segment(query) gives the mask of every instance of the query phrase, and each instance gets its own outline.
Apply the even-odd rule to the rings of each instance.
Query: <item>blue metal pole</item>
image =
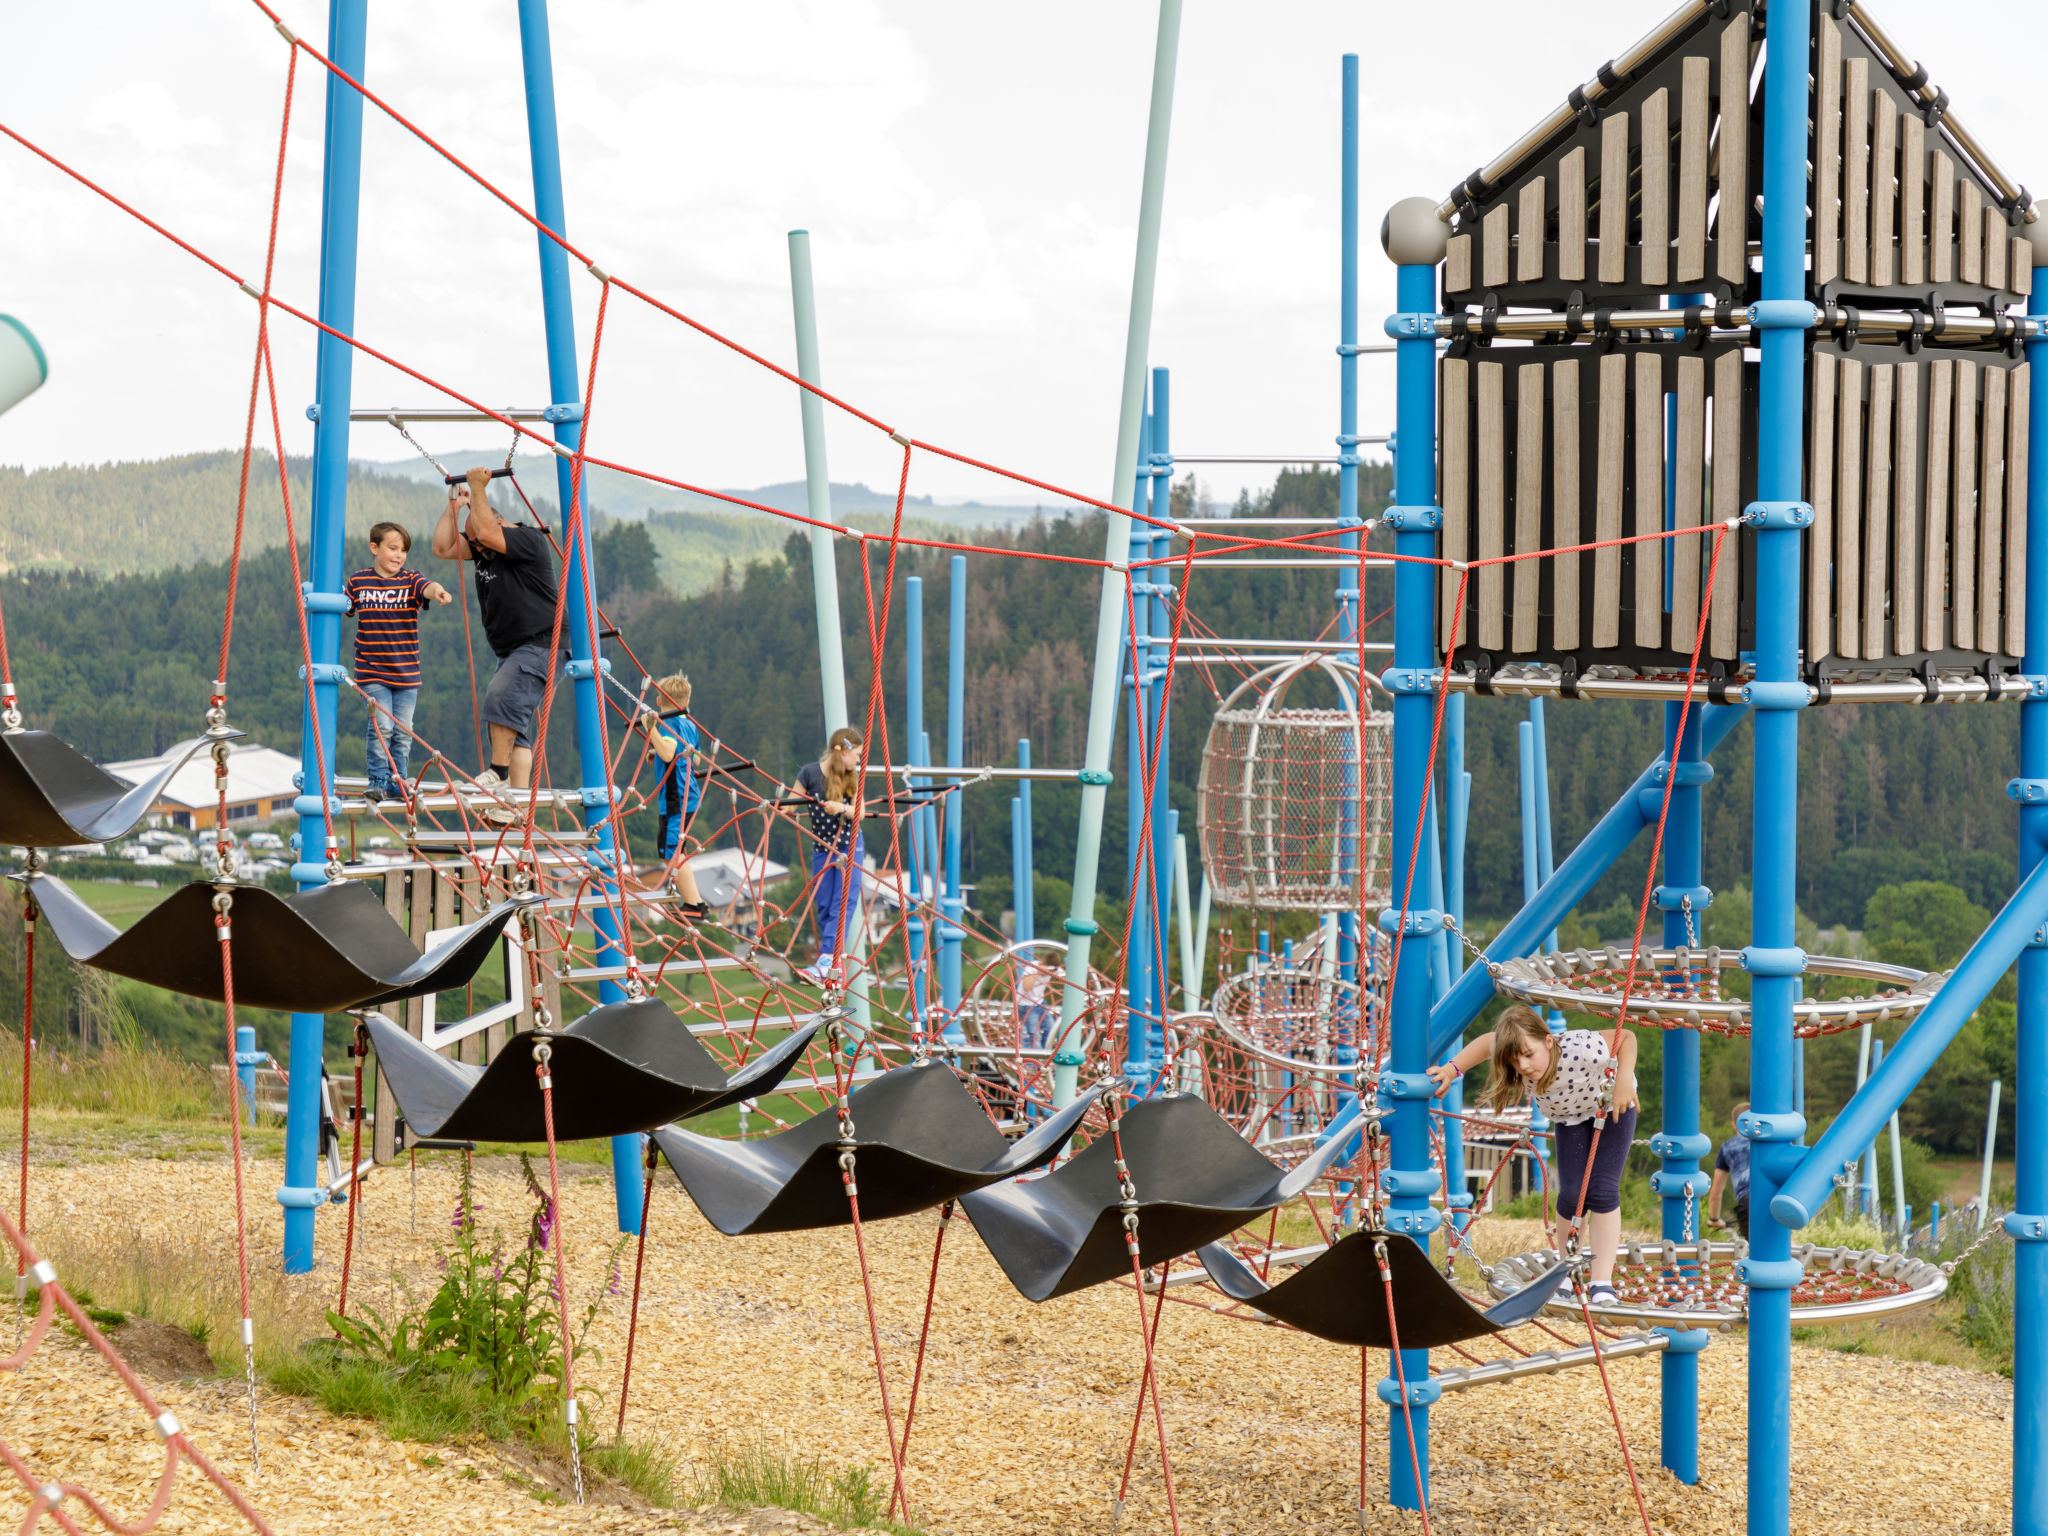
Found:
[[[1339,455],[1339,546],[1348,555],[1360,554],[1358,495],[1359,454],[1357,413],[1359,224],[1359,56],[1346,53],[1341,64],[1340,279],[1340,338],[1338,347],[1340,396]],[[1364,575],[1362,567],[1354,566],[1337,588],[1339,642],[1355,642],[1358,638]],[[1348,909],[1339,914],[1338,976],[1349,983],[1358,981],[1357,951],[1360,915]],[[1348,783],[1342,868],[1347,877],[1355,878],[1358,857],[1356,818],[1357,782]],[[1353,757],[1352,774],[1362,769]]]
[[[1021,941],[1035,939],[1035,888],[1031,780],[1020,779],[1018,789],[1020,841],[1018,888],[1015,907],[1020,925],[1015,936]],[[1018,745],[1018,767],[1028,769],[1031,765],[1030,740],[1020,738]]]
[[[1393,892],[1409,890],[1414,856],[1413,829],[1421,823],[1429,781],[1434,709],[1428,677],[1435,660],[1435,557],[1441,514],[1435,505],[1435,347],[1428,335],[1398,339],[1395,500],[1385,519],[1397,530],[1396,553],[1407,558],[1396,570],[1392,778]],[[1398,904],[1381,921],[1392,933],[1397,965],[1391,1011],[1391,1069],[1381,1080],[1393,1095],[1389,1228],[1426,1245],[1441,1218],[1428,1199],[1439,1183],[1430,1157],[1428,1101],[1435,1091],[1424,1072],[1431,1059],[1429,945],[1443,918],[1439,910],[1412,908],[1404,925]],[[1427,1350],[1403,1350],[1398,1366],[1378,1388],[1392,1409],[1389,1424],[1390,1497],[1396,1507],[1422,1508],[1427,1498],[1429,1405],[1440,1392],[1429,1379]],[[1441,256],[1441,223],[1426,232],[1435,252],[1391,249],[1398,266],[1397,309],[1404,314],[1435,312],[1435,260]],[[1415,254],[1430,254],[1430,265],[1401,260]],[[1406,1381],[1407,1414],[1402,1413],[1399,1376]],[[1415,1445],[1412,1462],[1407,1439],[1411,1422]]]
[[[1466,730],[1464,694],[1452,694],[1446,705],[1445,738],[1446,773],[1445,818],[1448,844],[1445,861],[1445,911],[1457,924],[1460,935],[1465,931],[1465,856],[1469,813],[1470,775],[1465,770]],[[1446,1132],[1447,1166],[1447,1207],[1460,1232],[1469,1229],[1474,1198],[1465,1180],[1462,1118],[1448,1123],[1457,1133]],[[1446,944],[1447,966],[1443,993],[1435,997],[1432,1011],[1464,973],[1463,943]],[[1450,1116],[1463,1116],[1465,1104],[1462,1077],[1453,1082],[1443,1101]],[[1462,1030],[1439,1059],[1453,1055],[1463,1044]],[[1455,1140],[1457,1176],[1452,1179],[1448,1161]]]
[[[1799,675],[1800,519],[1784,510],[1801,502],[1805,343],[1816,314],[1805,296],[1810,7],[1781,3],[1770,8],[1766,23],[1762,301],[1754,308],[1761,339],[1756,567],[1755,672],[1747,695],[1755,706],[1752,941],[1743,958],[1753,977],[1750,1135],[1755,1142],[1749,1255],[1741,1266],[1749,1291],[1747,1528],[1751,1536],[1782,1536],[1790,1527],[1790,1297],[1803,1268],[1790,1254],[1790,1234],[1768,1205],[1777,1187],[1798,1161],[1805,1128],[1793,1102],[1793,1013],[1805,961],[1795,935],[1799,712],[1808,700]]]
[[[256,1049],[256,1032],[252,1026],[238,1025],[236,1033],[236,1056],[234,1066],[240,1082],[249,1122],[253,1127],[257,1120],[256,1089],[256,1071],[266,1054]]]
[[[606,750],[599,671],[606,664],[593,653],[590,617],[593,607],[586,495],[584,516],[576,521],[577,538],[566,548],[564,634],[572,657],[567,670],[573,686],[576,735],[587,823],[596,841],[590,856],[602,891],[591,907],[598,965],[620,965],[626,960],[616,910],[608,898],[618,892],[620,851],[614,847],[609,813],[610,767]],[[553,79],[547,0],[519,0],[518,10],[536,218],[559,236],[567,234]],[[561,406],[580,403],[579,369],[567,253],[544,233],[537,235],[551,402]],[[629,1134],[611,1139],[616,1211],[621,1233],[637,1233],[643,1200],[642,1136]],[[566,533],[575,492],[573,464],[557,456],[558,489]],[[555,424],[556,442],[573,450],[580,442],[580,418]],[[599,988],[600,1003],[624,1000],[625,988],[607,980]]]
[[[1646,827],[1653,824],[1661,808],[1665,759],[1661,754],[1586,835],[1530,903],[1512,917],[1486,947],[1486,955],[1496,961],[1530,954],[1550,929],[1585,896]],[[1465,971],[1446,998],[1432,1012],[1430,1049],[1437,1056],[1472,1023],[1495,994],[1490,974],[1477,965]],[[1709,755],[1747,715],[1746,708],[1707,706],[1702,724],[1702,750]]]
[[[322,787],[332,784],[336,745],[336,705],[340,620],[348,602],[340,595],[346,503],[353,350],[339,338],[323,331],[316,339],[316,422],[310,523],[311,565],[307,602],[313,697],[302,713],[298,856],[291,873],[302,890],[324,884],[334,847]],[[322,323],[347,336],[354,328],[359,215],[363,97],[332,73],[327,88],[319,315]],[[328,1199],[318,1175],[319,1095],[324,1043],[324,1015],[295,1012],[290,1025],[285,1182],[276,1195],[284,1210],[284,1267],[287,1273],[305,1273],[313,1268],[315,1209]],[[367,0],[330,0],[328,52],[337,69],[364,80]]]
[[[964,816],[964,794],[958,777],[948,780],[954,791],[947,799],[944,837],[945,887],[942,899],[940,978],[944,1014],[943,1037],[948,1046],[965,1045],[966,1038],[958,1019],[961,1001],[964,900],[961,877],[961,839]],[[949,567],[949,613],[947,763],[960,766],[964,755],[964,685],[967,572],[965,555],[953,555]]]
[[[1534,906],[1543,883],[1540,858],[1536,728],[1532,719],[1517,723],[1519,804],[1525,912]],[[1550,1123],[1540,1106],[1532,1102],[1530,1124],[1532,1158],[1546,1170],[1550,1161],[1545,1152]],[[1562,1015],[1547,1010],[1543,1016],[1554,1033],[1563,1029]],[[1549,942],[1547,933],[1537,943]]]
[[[1676,1241],[1698,1241],[1704,1237],[1703,1204],[1708,1179],[1698,1165],[1713,1146],[1700,1127],[1700,1039],[1696,1030],[1666,1030],[1662,1043],[1662,1130],[1652,1141],[1652,1150],[1663,1162],[1652,1178],[1653,1190],[1661,1196],[1662,1237]],[[1664,882],[1654,894],[1663,912],[1663,943],[1672,948],[1697,942],[1697,927],[1710,897],[1702,883],[1701,786],[1713,773],[1703,755],[1701,714],[1697,704],[1686,717],[1683,738],[1678,735],[1683,706],[1666,704],[1666,760],[1677,764],[1664,840]],[[1684,1483],[1698,1481],[1698,1350],[1711,1336],[1704,1330],[1669,1330],[1670,1343],[1662,1357],[1661,1463]],[[1689,934],[1685,907],[1690,901],[1695,932]]]
[[[1535,779],[1536,855],[1539,884],[1550,880],[1554,871],[1554,848],[1551,819],[1551,789],[1548,769],[1545,700],[1531,697],[1529,707]],[[1554,951],[1559,945],[1554,927],[1545,939],[1546,946]]]
[[[918,808],[910,813],[911,839],[910,862],[915,872],[907,881],[913,909],[906,916],[906,940],[909,957],[910,1012],[914,1020],[924,1019],[924,973],[927,935],[924,915],[933,892],[927,877],[929,856],[924,850],[924,810]],[[924,686],[923,581],[919,576],[906,579],[905,604],[906,628],[906,690],[905,735],[912,765],[929,761],[922,755]],[[921,778],[914,781],[921,787],[926,781]]]
[[[2018,962],[2017,1076],[2015,1086],[2016,1214],[2005,1223],[2015,1240],[2014,1454],[2012,1523],[2015,1536],[2044,1536],[2048,1531],[2048,1357],[2048,1247],[2048,1162],[2048,987],[2048,952],[2037,941],[2024,950]],[[2048,451],[2048,390],[2030,394],[2026,565],[2027,591],[2048,594],[2048,551],[2048,466],[2038,462]],[[2020,783],[2048,783],[2048,702],[2031,699],[2021,705]],[[2048,803],[2020,793],[2018,873],[2029,879],[2048,853]],[[2023,670],[2032,677],[2048,673],[2048,603],[2037,601],[2026,606]],[[2048,219],[2023,228],[2034,247],[2031,314],[2048,317]],[[2026,347],[2033,373],[2048,377],[2048,342],[2036,340]],[[1997,1084],[1986,1156],[1987,1175],[1996,1134]]]
[[[1150,635],[1151,647],[1147,680],[1152,716],[1151,741],[1157,758],[1152,793],[1152,864],[1150,920],[1146,935],[1151,962],[1148,1059],[1158,1068],[1165,1066],[1165,1018],[1170,1006],[1170,947],[1167,941],[1172,909],[1173,851],[1178,822],[1170,810],[1171,726],[1168,682],[1174,593],[1170,566],[1164,563],[1171,553],[1171,533],[1154,528],[1149,550],[1154,563],[1147,572],[1151,608]],[[1152,371],[1152,409],[1149,422],[1149,456],[1152,480],[1150,503],[1154,517],[1171,516],[1170,371],[1162,366]]]
[[[1145,589],[1152,574],[1148,571],[1135,577],[1128,619],[1132,626],[1127,649],[1128,721],[1126,763],[1127,851],[1126,1080],[1135,1095],[1143,1095],[1150,1077],[1149,1038],[1146,1017],[1149,1005],[1151,944],[1148,919],[1149,890],[1141,878],[1143,867],[1141,842],[1146,804],[1144,768],[1147,745],[1149,637],[1151,610]],[[1140,421],[1138,462],[1133,485],[1132,509],[1137,518],[1148,516],[1151,499],[1150,451],[1152,416],[1149,409]],[[1128,540],[1129,561],[1134,565],[1149,558],[1152,543],[1148,527],[1134,518]]]

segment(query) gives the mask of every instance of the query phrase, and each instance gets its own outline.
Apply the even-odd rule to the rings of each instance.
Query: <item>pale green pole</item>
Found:
[[[1183,1010],[1191,1012],[1198,1010],[1200,1000],[1200,978],[1190,902],[1187,840],[1183,834],[1175,837],[1174,878],[1176,912],[1179,928],[1179,946]],[[1161,996],[1165,995],[1162,960]]]
[[[1065,926],[1068,948],[1059,1042],[1055,1056],[1054,1104],[1060,1108],[1072,1102],[1083,1057],[1068,1044],[1085,1005],[1103,815],[1111,776],[1109,764],[1115,730],[1129,554],[1130,518],[1126,513],[1111,512],[1105,538],[1106,570],[1102,581],[1090,707],[1084,757],[1072,904]],[[1180,0],[1161,0],[1156,45],[1114,472],[1109,501],[1128,509],[1134,498],[1182,4]]]
[[[834,534],[824,527],[812,527],[810,537],[826,737],[849,723]],[[816,388],[822,387],[818,350],[815,299],[808,231],[792,230],[788,237],[799,379]],[[819,523],[838,523],[831,505],[822,400],[808,389],[800,392],[809,515]],[[862,967],[853,982],[855,1016],[863,1037],[870,1023],[869,973]],[[856,926],[849,950],[856,961],[865,957],[865,921]]]

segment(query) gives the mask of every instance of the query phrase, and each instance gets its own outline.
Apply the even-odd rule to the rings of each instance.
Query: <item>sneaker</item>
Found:
[[[476,792],[488,795],[493,795],[506,786],[506,781],[500,778],[494,769],[487,768],[474,777],[473,786]]]
[[[510,806],[494,800],[483,805],[477,812],[479,821],[491,826],[502,828],[514,826],[519,820],[519,814]]]
[[[1622,1303],[1617,1293],[1611,1285],[1596,1282],[1591,1288],[1588,1295],[1588,1305],[1595,1310],[1619,1307]]]
[[[830,979],[833,973],[834,961],[832,956],[822,956],[811,964],[800,969],[798,974],[811,980],[824,981]]]

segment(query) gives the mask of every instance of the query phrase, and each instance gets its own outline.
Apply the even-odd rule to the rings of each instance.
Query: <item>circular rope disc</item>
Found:
[[[1370,1056],[1369,1025],[1365,1033],[1368,1049],[1361,1051],[1360,988],[1319,967],[1301,968],[1282,965],[1263,965],[1224,977],[1214,993],[1210,1010],[1218,1028],[1250,1056],[1288,1071],[1325,1074],[1359,1073],[1361,1056]]]

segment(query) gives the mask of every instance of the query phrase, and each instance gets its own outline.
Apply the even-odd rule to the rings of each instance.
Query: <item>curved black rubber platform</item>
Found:
[[[1213,1282],[1227,1295],[1314,1336],[1340,1344],[1383,1349],[1393,1348],[1387,1305],[1387,1286],[1379,1272],[1375,1243],[1385,1240],[1400,1346],[1404,1349],[1437,1348],[1522,1325],[1535,1319],[1569,1273],[1569,1267],[1561,1261],[1514,1294],[1482,1312],[1439,1273],[1425,1252],[1408,1236],[1364,1229],[1348,1234],[1315,1259],[1271,1287],[1219,1242],[1202,1246],[1197,1256]]]
[[[945,1062],[897,1067],[854,1090],[848,1101],[854,1128],[855,1174],[863,1223],[927,1210],[1044,1165],[1058,1155],[1093,1104],[1085,1097],[1012,1143],[999,1134],[984,1108]],[[678,1180],[713,1226],[726,1235],[809,1230],[849,1224],[849,1201],[839,1165],[839,1116],[836,1105],[773,1137],[739,1143],[668,1128],[653,1137]]]
[[[1338,1159],[1347,1138],[1336,1135],[1290,1171],[1263,1157],[1202,1099],[1169,1095],[1133,1104],[1124,1111],[1121,1138],[1139,1203],[1140,1261],[1147,1266],[1164,1263],[1216,1240],[1304,1191]],[[1130,1273],[1111,1138],[1104,1133],[1068,1164],[1039,1180],[993,1187],[964,1197],[962,1203],[977,1231],[1016,1288],[1031,1301],[1045,1301]]]
[[[230,914],[236,1000],[241,1006],[322,1014],[466,985],[491,952],[518,903],[501,903],[424,957],[365,885],[350,881],[283,896],[259,886],[235,886]],[[124,932],[104,920],[58,877],[40,874],[24,877],[54,937],[72,960],[190,996],[220,1001],[223,993],[212,884],[196,883],[178,889]]]
[[[106,772],[59,738],[46,731],[20,730],[0,734],[0,844],[34,848],[53,848],[118,839],[134,829],[161,797],[164,787],[192,756],[216,740],[236,739],[245,734],[236,730],[196,738],[184,744],[185,750],[147,781],[134,786]]]
[[[550,1044],[556,1142],[642,1132],[770,1091],[799,1059],[820,1025],[805,1025],[730,1076],[667,1005],[657,998],[605,1003],[560,1031],[525,1031],[510,1038],[487,1066],[458,1063],[438,1053],[380,1014],[366,1019],[378,1060],[408,1127],[423,1138],[456,1141],[541,1142],[547,1135],[532,1046],[543,1037]]]

